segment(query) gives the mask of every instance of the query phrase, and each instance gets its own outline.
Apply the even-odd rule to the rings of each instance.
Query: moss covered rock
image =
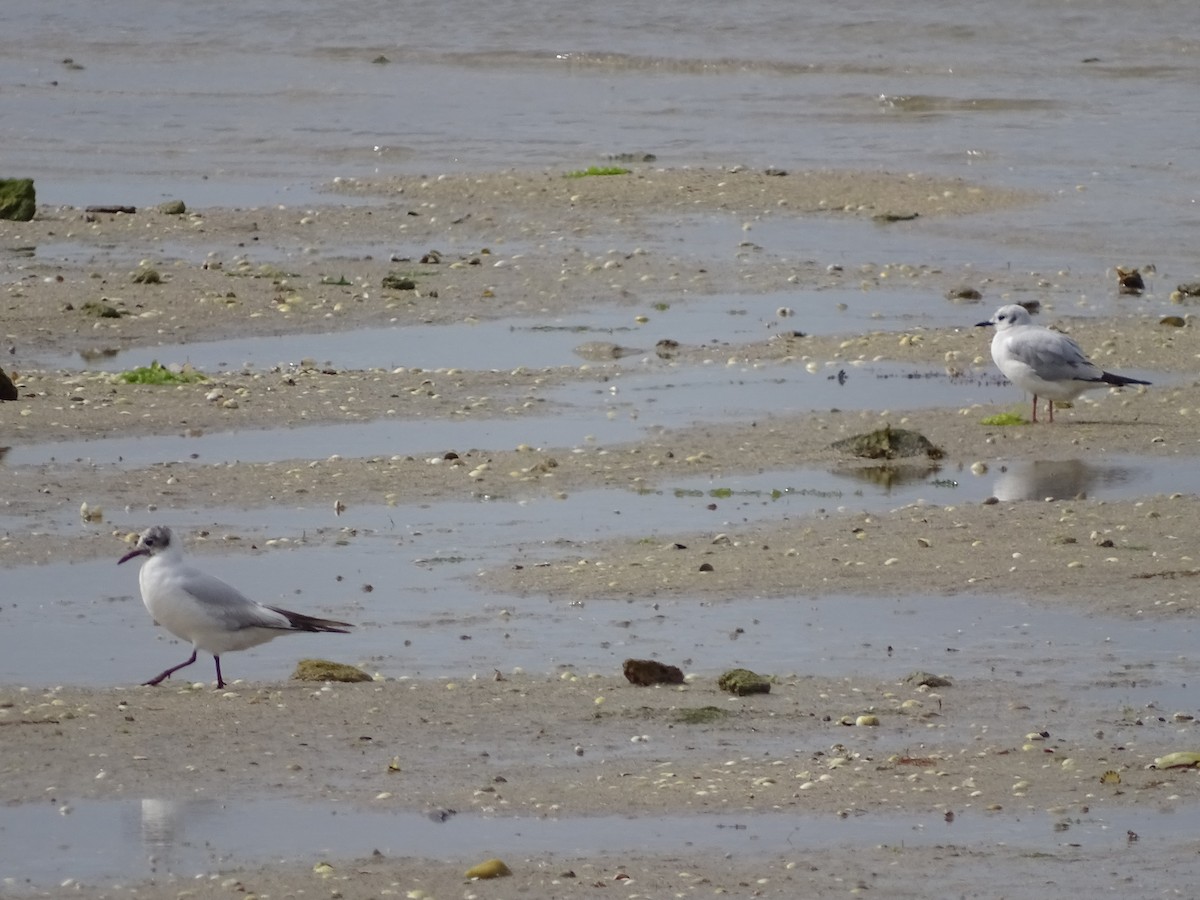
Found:
[[[738,696],[745,696],[750,694],[770,692],[770,682],[764,677],[748,669],[739,668],[724,672],[718,680],[718,685],[722,690]]]
[[[893,429],[889,425],[875,431],[854,436],[834,442],[831,446],[836,450],[848,452],[860,457],[875,459],[890,459],[907,457],[924,456],[933,459],[940,459],[943,455],[943,451],[935,446],[923,435],[918,432],[906,429]]]
[[[298,663],[296,668],[291,677],[295,680],[324,682],[328,681],[339,682],[358,682],[371,681],[372,677],[367,673],[354,666],[320,659],[302,659]]]
[[[0,219],[4,219],[20,221],[31,221],[36,213],[36,195],[33,179],[0,179]]]

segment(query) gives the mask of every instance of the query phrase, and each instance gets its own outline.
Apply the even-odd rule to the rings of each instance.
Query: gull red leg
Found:
[[[188,660],[176,666],[169,668],[152,679],[143,683],[144,686],[152,686],[157,685],[169,677],[175,672],[195,662],[197,657],[197,651],[193,647],[193,651]]]

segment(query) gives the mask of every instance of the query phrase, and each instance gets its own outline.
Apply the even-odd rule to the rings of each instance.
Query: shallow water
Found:
[[[192,206],[312,203],[332,177],[541,166],[580,168],[621,152],[652,152],[668,166],[704,163],[932,171],[1041,190],[1057,198],[1049,213],[1027,215],[1017,256],[1054,246],[1067,267],[1112,265],[1111,255],[1192,265],[1190,231],[1195,226],[1194,87],[1200,74],[1200,9],[1163,0],[1137,5],[1101,0],[1082,7],[1018,0],[998,19],[984,0],[920,0],[897,15],[862,0],[820,7],[768,0],[747,11],[711,1],[554,6],[511,0],[481,12],[463,0],[422,8],[418,30],[401,8],[382,0],[326,4],[303,0],[218,0],[199,9],[185,0],[116,0],[100,16],[88,0],[63,0],[49,14],[32,4],[15,7],[0,41],[0,80],[6,91],[6,171],[34,177],[45,202],[147,204],[180,195]],[[995,223],[979,222],[957,231],[990,255]]]
[[[919,389],[921,406],[997,405],[1014,398],[1015,389],[993,374],[952,377],[931,368],[917,370],[897,364],[831,364],[814,374],[792,361],[751,366],[715,363],[709,366],[672,365],[653,359],[646,367],[628,372],[617,367],[599,384],[587,383],[546,390],[546,399],[559,405],[554,416],[444,420],[381,419],[340,425],[324,424],[182,436],[128,437],[13,445],[3,457],[7,467],[73,462],[133,466],[179,461],[211,463],[262,462],[341,455],[356,457],[439,454],[449,449],[537,447],[547,448],[607,445],[638,440],[647,429],[682,427],[705,421],[722,422],[786,412],[912,408]]]
[[[616,344],[630,353],[603,362],[613,364],[654,360],[657,341],[670,338],[686,346],[728,346],[732,354],[738,345],[797,330],[814,335],[853,334],[919,326],[939,327],[955,317],[973,327],[971,311],[956,309],[934,291],[919,288],[866,292],[856,286],[773,294],[705,295],[661,305],[649,300],[616,308],[607,307],[552,317],[530,316],[458,324],[373,328],[318,334],[299,334],[196,342],[39,357],[38,366],[115,372],[159,362],[164,365],[188,363],[202,372],[215,373],[223,369],[294,364],[306,359],[343,368],[459,368],[475,370],[541,368],[578,364],[594,356],[578,349],[592,343]]]
[[[962,811],[950,823],[940,814],[876,815],[841,818],[797,813],[708,813],[683,816],[616,816],[521,818],[458,813],[444,818],[415,813],[363,810],[334,803],[314,804],[272,800],[233,802],[144,799],[140,801],[89,801],[0,807],[0,835],[6,851],[0,874],[12,888],[44,886],[70,878],[85,884],[174,874],[186,877],[253,863],[260,858],[309,864],[324,858],[362,858],[377,851],[393,859],[421,858],[463,862],[463,869],[489,856],[589,856],[637,852],[665,854],[708,851],[744,857],[804,853],[829,847],[990,847],[1003,846],[1043,853],[1071,847],[1073,853],[1118,852],[1128,844],[1128,831],[1136,831],[1143,852],[1177,846],[1181,836],[1200,825],[1200,810],[1144,811],[1094,808],[1085,815],[1064,817],[1035,812],[1017,816]]]
[[[927,596],[821,598],[803,595],[770,599],[747,597],[721,602],[669,599],[571,604],[548,598],[490,597],[471,586],[476,573],[510,558],[505,536],[561,554],[570,548],[555,539],[569,527],[584,512],[567,501],[524,505],[481,503],[466,509],[434,508],[373,531],[348,515],[340,546],[303,546],[304,522],[291,517],[300,544],[251,555],[205,555],[200,564],[261,601],[353,621],[360,626],[352,635],[302,635],[279,640],[226,660],[226,675],[253,681],[284,678],[300,656],[330,653],[390,676],[451,677],[517,668],[550,673],[565,665],[584,671],[616,671],[626,657],[654,655],[708,672],[743,664],[764,671],[898,677],[916,668],[952,671],[956,677],[1011,677],[1032,684],[1051,679],[1058,688],[1095,691],[1115,707],[1155,702],[1164,708],[1196,708],[1190,684],[1199,668],[1190,661],[1195,628],[1185,622],[1133,622],[1013,599]],[[137,598],[136,572],[113,561],[16,567],[5,571],[6,594],[14,599],[0,637],[0,682],[131,684],[186,656],[187,649],[153,626]],[[636,511],[652,503],[664,522],[711,520],[714,532],[729,523],[729,499],[717,500],[717,512],[705,511],[712,497],[671,494],[610,499],[606,524],[595,528],[598,537],[644,531]],[[211,680],[212,660],[202,658],[186,675],[193,680]],[[746,501],[777,515],[787,507],[762,496]],[[665,544],[676,534],[668,524],[658,534]],[[263,539],[247,533],[242,539],[263,546]]]
[[[391,0],[212,0],[66,1],[10,5],[0,37],[0,84],[5,96],[4,174],[34,177],[44,204],[149,204],[179,196],[192,206],[379,202],[321,193],[332,178],[602,164],[610,152],[653,152],[664,167],[698,164],[920,171],[1045,192],[1050,202],[982,217],[884,226],[770,215],[745,230],[729,216],[667,220],[654,247],[725,255],[748,239],[774,255],[855,265],[869,260],[1099,273],[1113,264],[1156,262],[1161,286],[1196,278],[1195,86],[1200,79],[1200,7],[1163,1],[1050,4],[1017,0],[1000,17],[986,0],[917,0],[899,13],[862,0],[834,4],[665,2],[467,4],[458,0],[421,7],[419,27]],[[1007,498],[1195,491],[1189,472],[1120,460],[995,465],[987,476],[928,474],[885,488],[845,473],[778,473],[710,485],[683,481],[644,497],[583,492],[564,501],[448,505],[422,512],[361,509],[334,523],[329,512],[170,511],[171,519],[297,530],[357,522],[377,531],[340,547],[209,558],[202,562],[259,599],[347,616],[363,626],[352,636],[291,637],[230,658],[229,674],[258,681],[284,678],[298,657],[329,647],[387,673],[457,677],[509,667],[614,670],[625,656],[654,652],[705,665],[893,677],[919,667],[984,678],[994,669],[1018,684],[1046,679],[1113,704],[1195,710],[1192,626],[1100,619],[1011,598],[748,598],[735,603],[587,604],[482,597],[461,578],[507,557],[494,532],[536,540],[627,533],[675,523],[810,514],[815,507],[976,500],[986,492]],[[1015,840],[1035,854],[1058,837],[1046,819],[824,821],[793,816],[727,820],[476,820],[461,815],[448,823],[271,803],[209,808],[147,802],[82,804],[68,817],[47,806],[0,809],[6,872],[48,883],[66,876],[113,878],[310,853],[366,854],[389,832],[399,854],[421,846],[438,855],[452,834],[464,853],[691,846],[777,849],[784,836],[818,847],[835,843]],[[798,367],[674,369],[632,356],[610,383],[563,390],[572,410],[552,421],[409,423],[13,448],[5,467],[81,458],[103,464],[312,456],[411,453],[469,446],[590,446],[636,438],[648,427],[799,409],[913,407],[913,372],[887,367],[806,373]],[[108,562],[5,569],[0,676],[5,682],[129,684],[184,656],[186,648],[160,639],[137,598],[134,572]],[[768,327],[779,298],[727,321],[716,298],[704,317],[678,324],[670,311],[629,334],[606,312],[583,321],[637,347],[659,326],[712,338]],[[1119,852],[1131,827],[1149,844],[1169,829],[1195,830],[1194,815],[1135,813],[1072,828],[1062,839]],[[333,338],[309,349],[293,338],[251,346],[188,347],[217,367],[349,355]],[[1016,404],[1020,392],[994,378],[955,383],[936,373],[918,383],[923,404]],[[449,350],[421,364],[397,353],[386,330],[368,338],[362,355],[382,365],[455,366]],[[517,334],[525,350],[562,361],[578,342],[564,334]],[[1089,309],[1156,311],[1162,301],[1087,297]],[[490,338],[505,326],[459,326],[441,333],[448,341]],[[947,307],[933,324],[978,321],[973,308]],[[38,249],[41,259],[96,251],[63,243]],[[75,522],[58,520],[46,540],[67,540]],[[786,326],[819,333],[822,324],[797,317]],[[210,680],[212,663],[200,661],[191,677]]]

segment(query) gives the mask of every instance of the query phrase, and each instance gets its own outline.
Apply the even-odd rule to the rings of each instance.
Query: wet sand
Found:
[[[22,400],[0,405],[3,444],[191,433],[384,418],[481,420],[552,415],[547,387],[604,382],[605,363],[503,371],[330,369],[317,364],[225,372],[202,384],[162,387],[119,384],[110,375],[38,369],[37,354],[373,326],[455,322],[737,290],[770,293],[860,280],[883,298],[893,283],[941,294],[967,281],[985,290],[981,304],[946,303],[946,327],[810,338],[786,333],[761,342],[676,347],[679,361],[804,367],[882,360],[957,372],[990,371],[986,334],[969,328],[1003,302],[1034,297],[1107,368],[1163,373],[1154,388],[1085,396],[1053,426],[984,427],[988,407],[773,414],[745,422],[668,429],[616,447],[452,447],[461,460],[355,455],[258,464],[125,467],[57,462],[11,470],[2,512],[37,524],[87,501],[111,510],[227,506],[264,510],[299,492],[311,503],[432,503],[480,495],[538,496],[598,487],[652,487],[685,474],[727,476],[807,465],[860,465],[829,448],[834,440],[888,423],[921,431],[943,450],[947,473],[991,462],[1124,454],[1174,460],[1197,455],[1191,328],[1165,328],[1155,316],[1073,318],[1078,298],[1116,291],[1104,274],[952,271],[916,259],[858,268],[737,248],[722,258],[695,258],[660,241],[664,218],[685,215],[872,217],[884,212],[937,220],[1038,203],[1026,195],[908,176],[645,171],[636,179],[496,175],[336,187],[387,199],[385,205],[86,217],[80,210],[45,210],[34,223],[0,223],[4,247],[69,244],[65,258],[11,261],[5,330]],[[466,886],[461,872],[481,859],[333,858],[331,870],[314,872],[315,858],[244,868],[215,862],[210,880],[160,876],[79,890],[77,896],[224,896],[237,887],[265,897],[325,890],[347,896],[569,896],[605,885],[636,895],[833,896],[876,889],[893,896],[929,896],[929,877],[948,893],[1034,897],[1048,883],[1101,886],[1113,867],[1157,890],[1180,884],[1159,865],[1188,846],[1168,828],[1121,846],[1130,856],[1110,865],[1110,850],[1070,842],[1072,820],[1188,807],[1197,797],[1193,771],[1148,769],[1157,755],[1198,747],[1191,710],[1114,708],[1110,697],[1011,675],[958,680],[951,657],[933,662],[954,684],[933,690],[894,680],[828,679],[798,660],[765,697],[732,699],[715,688],[716,671],[697,658],[684,688],[634,688],[613,672],[518,673],[497,658],[498,679],[387,681],[327,688],[235,683],[229,691],[182,687],[0,688],[5,800],[12,804],[266,796],[411,811],[454,809],[461,815],[581,816],[791,812],[838,821],[864,816],[1036,816],[1046,842],[1033,848],[967,840],[900,849],[901,844],[763,854],[641,849],[618,854],[549,853],[509,860],[513,878]],[[1200,522],[1195,496],[1188,493],[1126,500],[931,505],[714,528],[682,521],[677,533],[524,551],[485,577],[492,591],[564,602],[736,601],[737,597],[945,594],[984,604],[990,596],[1027,596],[1101,615],[1191,623],[1196,609],[1192,536]],[[3,565],[117,557],[129,532],[121,522],[48,543],[37,526],[3,534]],[[1095,686],[1156,677],[1144,660],[1111,659],[1094,672]],[[682,724],[679,711],[712,706],[728,714],[708,724]],[[128,315],[92,319],[81,312],[85,301],[103,300]],[[381,289],[383,276],[415,272],[416,291]],[[133,284],[143,260],[162,274],[161,284]],[[869,712],[879,726],[841,725]],[[804,330],[802,308],[782,331]]]

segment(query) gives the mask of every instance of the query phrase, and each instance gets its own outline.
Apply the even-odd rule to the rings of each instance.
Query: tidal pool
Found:
[[[87,884],[167,875],[196,876],[264,860],[311,863],[315,860],[364,857],[376,851],[386,857],[462,860],[464,868],[486,856],[592,855],[634,852],[665,854],[702,851],[754,858],[780,854],[799,854],[834,847],[892,847],[896,849],[950,845],[963,848],[1004,846],[1040,855],[1071,847],[1071,853],[1120,853],[1133,830],[1146,850],[1171,848],[1200,824],[1200,810],[1093,809],[1084,815],[1056,816],[1037,811],[1019,815],[964,811],[948,823],[941,814],[820,816],[797,813],[712,813],[660,816],[516,817],[367,810],[335,803],[305,803],[285,800],[183,801],[149,798],[140,800],[86,801],[0,806],[0,838],[5,846],[0,881],[11,889],[46,887],[70,879]]]

